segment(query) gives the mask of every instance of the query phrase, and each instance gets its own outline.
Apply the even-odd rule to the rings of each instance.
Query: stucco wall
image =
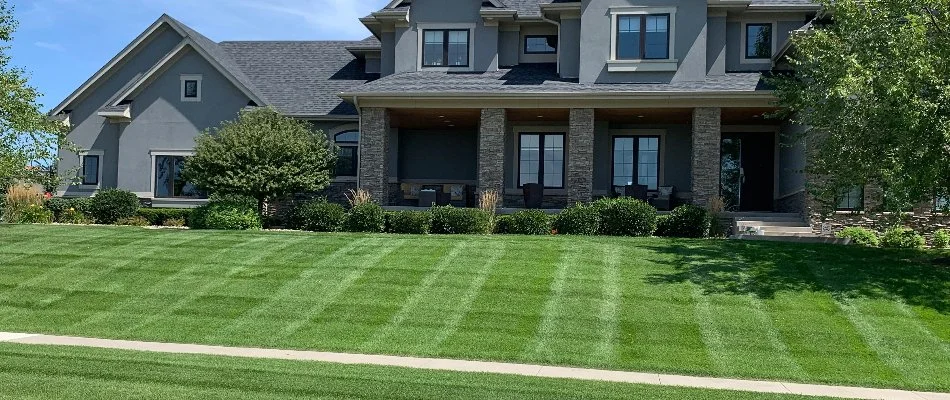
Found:
[[[575,18],[573,19],[565,19],[561,21],[560,36],[560,76],[566,78],[578,78],[580,71],[580,52],[581,18]]]
[[[497,70],[499,63],[498,49],[499,37],[498,26],[485,26],[480,14],[481,3],[473,1],[459,2],[446,2],[442,0],[414,0],[409,17],[409,28],[396,28],[395,35],[395,72],[406,72],[418,70],[419,60],[419,24],[423,24],[423,29],[438,29],[438,24],[475,24],[470,38],[474,51],[474,56],[469,61],[475,71],[490,71]]]
[[[396,40],[395,32],[383,32],[381,35],[381,58],[380,62],[381,68],[381,76],[387,76],[393,74],[396,69],[396,56],[395,52]]]
[[[725,16],[720,17],[718,16],[714,17],[710,16],[707,21],[707,75],[724,75],[726,71],[727,24]]]
[[[498,46],[499,52],[499,67],[509,67],[518,64],[519,60],[519,56],[520,46],[519,42],[520,38],[520,32],[517,30],[503,30],[499,32],[499,42]],[[516,25],[507,29],[517,29]]]
[[[787,14],[783,15],[765,14],[757,15],[751,14],[738,19],[730,19],[727,23],[727,29],[726,70],[731,72],[740,71],[759,71],[771,69],[771,60],[742,63],[741,58],[745,44],[742,39],[742,29],[743,23],[773,23],[776,30],[774,37],[774,48],[777,52],[788,39],[791,31],[802,27],[805,23],[805,14]]]

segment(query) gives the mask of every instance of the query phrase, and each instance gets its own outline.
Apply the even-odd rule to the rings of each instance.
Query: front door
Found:
[[[726,209],[730,211],[769,211],[773,210],[775,137],[770,133],[729,133],[722,135],[721,158],[721,195],[725,202]]]

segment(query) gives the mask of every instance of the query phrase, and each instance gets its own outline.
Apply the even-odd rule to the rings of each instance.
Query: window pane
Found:
[[[637,59],[641,57],[640,53],[641,17],[637,16],[618,16],[618,22],[617,45],[617,59]]]
[[[174,171],[173,158],[168,156],[156,156],[155,175],[155,197],[165,198],[172,197],[171,187],[171,182],[174,178]]]
[[[521,185],[529,183],[538,183],[540,168],[540,135],[521,135],[520,140],[520,157],[519,161],[520,169],[520,181]]]
[[[336,170],[336,176],[356,176],[358,162],[357,160],[358,148],[354,146],[348,146],[339,148]]]
[[[841,200],[839,203],[838,208],[844,210],[857,210],[863,208],[863,189],[860,185],[847,190],[842,193]]]
[[[651,137],[642,137],[638,139],[637,170],[638,184],[647,185],[649,190],[658,190],[659,156],[659,138]]]
[[[194,80],[185,80],[185,98],[198,98],[198,81]]]
[[[88,185],[98,185],[99,183],[98,179],[99,169],[99,156],[95,155],[88,155],[83,157],[83,184]]]
[[[645,58],[650,59],[664,59],[669,58],[668,28],[669,16],[664,15],[646,16]]]
[[[772,29],[771,24],[747,24],[746,41],[746,58],[771,58],[772,54]]]
[[[550,36],[528,36],[525,40],[525,53],[534,54],[551,54],[556,53],[557,47],[557,36],[552,35]]]
[[[431,66],[439,66],[443,65],[444,55],[444,31],[425,31],[424,36],[423,59],[424,65]]]
[[[544,173],[545,174],[544,183],[545,187],[551,187],[558,188],[563,187],[564,153],[564,135],[544,135],[544,146],[545,150],[544,155],[545,164]]]
[[[340,143],[359,143],[359,131],[349,131],[341,133],[335,135],[335,142]]]
[[[468,66],[468,41],[469,31],[449,31],[448,62],[448,66]]]

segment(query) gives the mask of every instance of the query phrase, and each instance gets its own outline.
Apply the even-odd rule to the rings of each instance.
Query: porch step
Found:
[[[752,235],[739,235],[734,238],[741,240],[762,241],[779,242],[802,243],[812,243],[827,244],[846,245],[850,244],[850,239],[846,239],[831,237],[813,235],[809,236],[774,236]]]
[[[782,221],[736,221],[737,226],[744,227],[744,226],[757,227],[807,227],[806,223],[800,219],[796,220]]]

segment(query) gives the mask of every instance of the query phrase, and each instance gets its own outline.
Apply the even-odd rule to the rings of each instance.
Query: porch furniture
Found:
[[[418,207],[431,207],[436,204],[438,200],[437,191],[434,189],[425,189],[419,191],[418,198]]]
[[[431,207],[433,204],[438,205],[445,205],[454,204],[458,206],[467,206],[474,201],[474,189],[471,184],[457,183],[420,183],[402,182],[400,186],[402,197],[402,204],[423,207]],[[422,199],[422,190],[431,190],[435,191],[436,195],[434,199],[428,198]]]
[[[659,210],[671,210],[676,206],[675,201],[675,186],[659,186],[657,197],[650,199],[650,204]]]
[[[525,207],[529,209],[540,209],[542,205],[543,199],[543,185],[536,183],[528,183],[523,186],[523,190],[524,196]]]
[[[644,185],[628,185],[624,187],[624,197],[632,197],[639,200],[644,201],[648,201],[648,186]]]

